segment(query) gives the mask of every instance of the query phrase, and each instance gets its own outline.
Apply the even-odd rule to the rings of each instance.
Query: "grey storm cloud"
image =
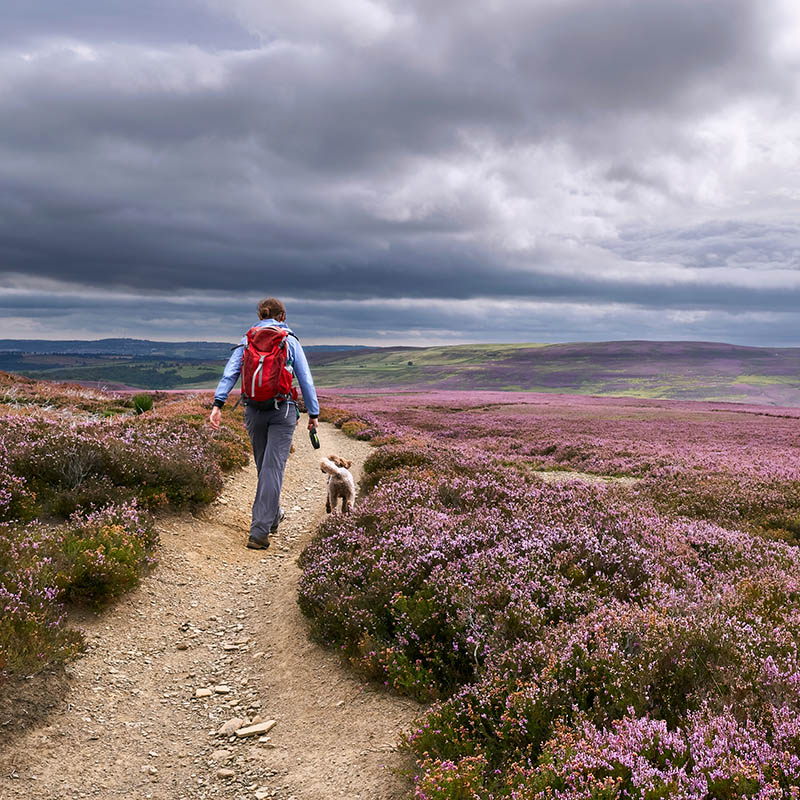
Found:
[[[258,37],[227,14],[215,10],[211,5],[195,0],[139,0],[134,4],[121,0],[71,0],[67,3],[49,2],[32,2],[28,0],[3,0],[3,24],[0,30],[0,45],[24,45],[51,37],[66,37],[78,41],[102,41],[156,44],[192,43],[213,48],[253,46],[259,42]]]
[[[501,326],[508,340],[537,331],[501,304],[523,298],[542,320],[572,319],[563,338],[595,338],[599,330],[625,334],[624,326],[603,327],[587,309],[613,308],[632,338],[640,338],[648,311],[662,313],[664,336],[683,334],[686,318],[669,312],[696,312],[697,334],[741,340],[740,314],[764,313],[752,335],[771,342],[800,299],[796,215],[797,123],[786,111],[797,97],[798,66],[785,39],[800,23],[789,3],[742,0],[603,0],[422,3],[409,0],[300,0],[283,8],[253,0],[183,0],[173,3],[14,1],[5,14],[0,46],[0,319],[5,336],[45,330],[54,301],[73,317],[71,330],[100,335],[113,326],[109,308],[124,308],[132,334],[175,338],[193,313],[214,320],[249,313],[242,297],[265,292],[296,298],[301,320],[321,340],[334,329],[349,337],[419,328],[427,337],[468,334],[455,316],[422,311],[441,302],[497,304],[511,324]],[[330,313],[342,314],[346,327],[327,324]]]

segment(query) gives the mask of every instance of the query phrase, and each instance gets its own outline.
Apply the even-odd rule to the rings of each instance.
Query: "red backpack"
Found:
[[[256,325],[248,330],[242,356],[241,376],[242,380],[242,394],[256,403],[297,399],[297,392],[293,385],[293,373],[287,337],[290,333],[285,329],[276,327]]]

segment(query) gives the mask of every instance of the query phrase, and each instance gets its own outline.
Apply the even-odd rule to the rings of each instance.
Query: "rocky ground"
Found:
[[[161,524],[160,565],[112,610],[78,619],[90,645],[87,653],[67,668],[67,676],[38,677],[29,686],[37,701],[22,696],[0,720],[0,799],[147,798],[178,800],[201,798],[316,800],[339,797],[387,800],[408,796],[412,761],[397,748],[400,733],[410,726],[420,707],[360,681],[330,652],[311,642],[296,603],[297,557],[325,510],[325,477],[318,468],[320,454],[336,453],[360,465],[370,445],[349,439],[330,425],[321,426],[322,451],[313,451],[301,422],[287,470],[282,503],[288,515],[268,552],[244,548],[256,475],[252,467],[232,477],[216,504],[199,516],[165,518]],[[49,707],[49,711],[24,725],[28,711]]]

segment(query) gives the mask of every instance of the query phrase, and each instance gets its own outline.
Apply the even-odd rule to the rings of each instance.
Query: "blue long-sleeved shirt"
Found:
[[[259,327],[272,326],[286,329],[291,335],[287,339],[293,370],[298,380],[304,401],[310,417],[317,417],[319,413],[319,405],[313,381],[305,354],[302,347],[289,327],[284,323],[271,319],[265,319],[256,323]],[[215,405],[222,406],[236,383],[240,376],[243,349],[246,342],[246,336],[243,336],[240,343],[231,354],[215,392]]]

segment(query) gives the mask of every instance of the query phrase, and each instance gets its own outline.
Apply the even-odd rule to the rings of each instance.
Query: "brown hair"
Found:
[[[264,299],[258,304],[258,315],[261,320],[270,318],[277,319],[281,314],[285,315],[285,308],[281,301],[272,297]]]

